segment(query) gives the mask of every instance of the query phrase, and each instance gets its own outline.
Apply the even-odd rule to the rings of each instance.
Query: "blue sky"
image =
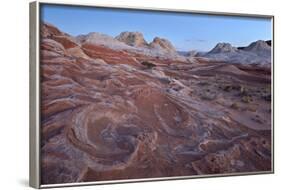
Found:
[[[221,16],[198,14],[163,12],[116,9],[85,7],[55,5],[43,4],[41,8],[41,19],[56,26],[61,30],[72,35],[86,34],[90,32],[100,32],[114,37],[124,31],[137,31],[142,32],[145,38],[148,42],[152,41],[155,36],[166,38],[172,42],[177,49],[183,51],[194,50],[207,51],[214,47],[219,42],[228,42],[235,46],[245,46],[254,41],[259,40],[268,40],[272,38],[271,33],[271,20],[264,18],[238,17],[228,16]]]

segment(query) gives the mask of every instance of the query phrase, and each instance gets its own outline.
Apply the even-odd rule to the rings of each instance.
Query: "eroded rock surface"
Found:
[[[212,174],[265,171],[271,170],[271,74],[270,69],[257,67],[253,65],[246,65],[219,63],[206,59],[195,58],[191,60],[179,61],[172,58],[163,59],[128,51],[112,49],[98,44],[84,43],[82,38],[77,42],[54,27],[49,25],[44,25],[42,32],[41,49],[41,91],[42,95],[41,130],[41,167],[42,184],[49,184],[108,180]],[[155,66],[149,68],[150,63]]]

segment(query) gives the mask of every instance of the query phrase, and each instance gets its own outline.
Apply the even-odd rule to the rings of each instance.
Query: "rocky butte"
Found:
[[[270,63],[266,62],[268,58],[254,52],[265,47],[269,49],[262,41],[240,51],[227,44],[219,45],[209,54],[199,56],[187,57],[178,54],[172,44],[167,40],[157,37],[151,42],[146,42],[141,33],[125,32],[114,38],[101,33],[91,33],[74,37],[61,31],[53,25],[44,23],[41,27],[40,61],[41,75],[41,180],[43,184],[51,184],[109,180],[131,179],[214,174],[228,174],[250,172],[270,171],[272,166],[271,127],[271,74]],[[241,62],[243,55],[254,57],[257,62],[245,64]],[[234,58],[227,58],[229,52]]]
[[[123,42],[128,45],[135,47],[147,47],[148,45],[148,44],[145,40],[142,33],[138,32],[123,32],[121,33],[116,38],[116,39],[122,42]]]

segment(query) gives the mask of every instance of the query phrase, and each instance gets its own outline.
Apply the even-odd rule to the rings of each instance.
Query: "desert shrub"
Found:
[[[156,67],[156,65],[152,63],[147,61],[144,61],[140,63],[150,69],[154,67]]]
[[[259,115],[257,115],[254,117],[250,119],[258,123],[262,124],[263,122]]]
[[[214,100],[217,96],[216,92],[212,91],[209,90],[211,89],[207,89],[203,91],[200,93],[200,98],[204,100]]]
[[[183,87],[179,86],[175,86],[171,88],[175,91],[179,91],[183,89]]]
[[[255,112],[257,111],[257,106],[248,106],[247,109],[248,111]]]
[[[272,86],[268,85],[264,88],[263,87],[261,94],[260,92],[262,99],[263,99],[267,101],[271,101],[271,87]]]
[[[222,89],[227,92],[230,92],[232,90],[232,86],[230,85],[225,85],[225,87],[224,85]]]
[[[229,84],[227,85],[223,85],[225,86],[220,87],[221,89],[227,92],[229,92],[233,90],[239,90],[240,88],[240,86],[239,85]]]
[[[262,96],[263,99],[267,101],[271,101],[271,94],[266,94]]]
[[[240,88],[240,95],[245,96],[247,96],[249,94],[249,90],[245,87],[241,85]]]
[[[265,90],[267,92],[271,92],[271,85],[266,85]]]
[[[241,94],[245,93],[245,87],[244,86],[240,86],[240,92]]]
[[[246,103],[250,103],[252,101],[252,97],[250,96],[249,96],[246,95],[242,97],[242,102]]]
[[[163,78],[159,78],[159,81],[164,84],[168,84],[171,83],[171,80],[168,78],[161,77]]]
[[[235,103],[232,103],[230,107],[233,109],[239,109],[240,106],[239,105],[237,102],[233,102]]]

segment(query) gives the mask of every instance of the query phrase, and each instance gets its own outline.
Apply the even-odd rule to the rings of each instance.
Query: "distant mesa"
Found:
[[[235,47],[234,47],[229,43],[219,43],[209,52],[210,54],[217,53],[229,53],[236,52],[239,50]]]
[[[114,38],[116,39],[127,44],[128,45],[135,47],[147,47],[148,45],[148,44],[145,40],[142,33],[138,32],[123,32],[121,33],[117,36]]]

